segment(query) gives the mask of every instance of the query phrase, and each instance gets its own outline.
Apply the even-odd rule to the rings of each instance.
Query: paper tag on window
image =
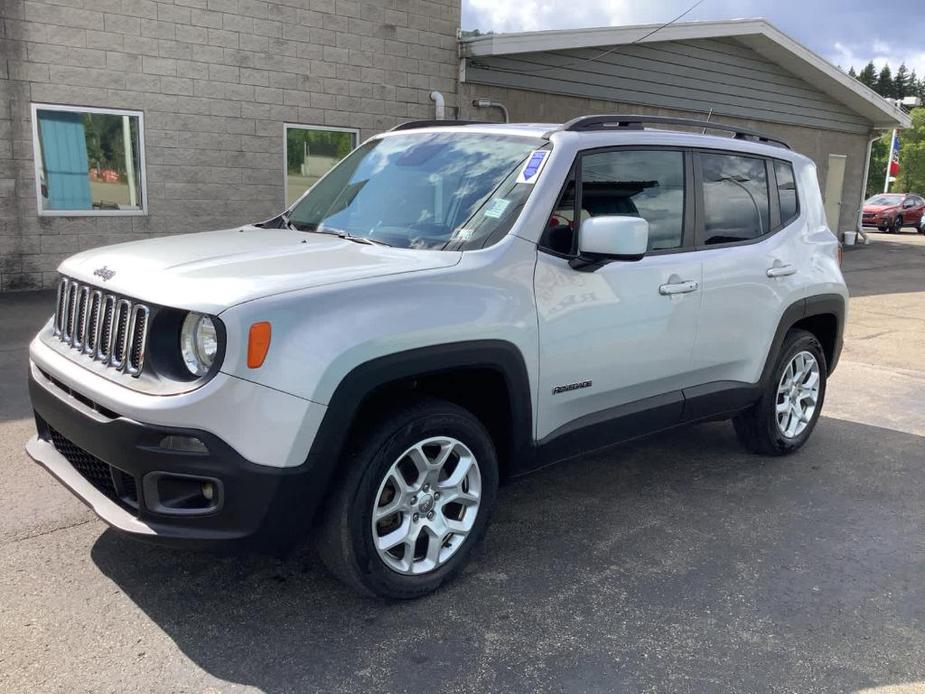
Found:
[[[474,233],[473,229],[461,228],[456,230],[453,236],[453,241],[459,242],[463,242],[467,241],[471,239]]]
[[[549,154],[549,150],[537,150],[532,153],[519,174],[516,183],[534,184],[538,178],[544,166]]]
[[[484,212],[484,216],[490,218],[500,218],[508,207],[510,203],[510,200],[502,198],[497,198],[492,202]]]

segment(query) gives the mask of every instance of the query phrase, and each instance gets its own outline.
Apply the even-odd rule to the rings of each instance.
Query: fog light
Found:
[[[202,495],[206,500],[211,501],[213,500],[215,491],[214,486],[212,482],[204,482],[201,486],[201,491]]]
[[[168,435],[163,438],[160,443],[160,447],[166,449],[190,453],[207,454],[208,450],[204,443],[197,438],[192,436]]]

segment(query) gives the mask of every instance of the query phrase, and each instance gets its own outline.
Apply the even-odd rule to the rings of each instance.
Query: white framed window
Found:
[[[323,175],[358,145],[359,129],[284,123],[284,156],[285,202],[286,208],[291,205]]]
[[[33,103],[31,108],[38,216],[138,216],[147,214],[147,194],[145,172],[143,112],[138,111]]]

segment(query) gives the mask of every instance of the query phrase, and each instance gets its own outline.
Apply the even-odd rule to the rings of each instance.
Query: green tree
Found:
[[[888,64],[885,64],[879,73],[874,88],[877,93],[884,97],[893,98],[895,87],[891,70]]]
[[[858,75],[855,70],[853,66],[850,66],[847,74],[851,77],[855,78],[856,80],[858,77]]]
[[[865,66],[857,76],[857,79],[862,83],[870,88],[874,88],[877,78],[876,68],[872,61]]]
[[[884,182],[886,173],[886,167],[888,154],[890,131],[887,131],[881,138],[873,143],[871,150],[871,156],[867,188],[865,194],[865,199],[875,194],[883,191]]]
[[[900,156],[900,172],[894,185],[893,190],[921,193],[925,192],[925,108],[916,108],[911,111],[912,127],[904,130],[900,134],[902,145]]]
[[[893,97],[897,99],[902,99],[912,93],[911,84],[911,77],[905,63],[902,63],[898,69],[893,80],[894,86],[894,90]]]

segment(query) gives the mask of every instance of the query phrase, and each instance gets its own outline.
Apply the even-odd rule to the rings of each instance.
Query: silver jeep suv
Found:
[[[428,593],[460,571],[487,528],[500,480],[585,451],[687,423],[729,418],[746,448],[768,456],[789,453],[804,445],[821,415],[826,383],[841,349],[847,294],[839,265],[839,243],[827,227],[814,164],[777,140],[727,126],[640,116],[590,116],[559,124],[407,123],[362,144],[277,218],[232,229],[123,244],[79,253],[62,263],[56,314],[31,343],[31,391],[38,431],[26,450],[112,526],[139,539],[191,546],[235,545],[265,550],[283,550],[295,540],[314,538],[328,567],[355,588],[374,595],[407,598]],[[732,137],[665,130],[664,125],[728,130]]]

